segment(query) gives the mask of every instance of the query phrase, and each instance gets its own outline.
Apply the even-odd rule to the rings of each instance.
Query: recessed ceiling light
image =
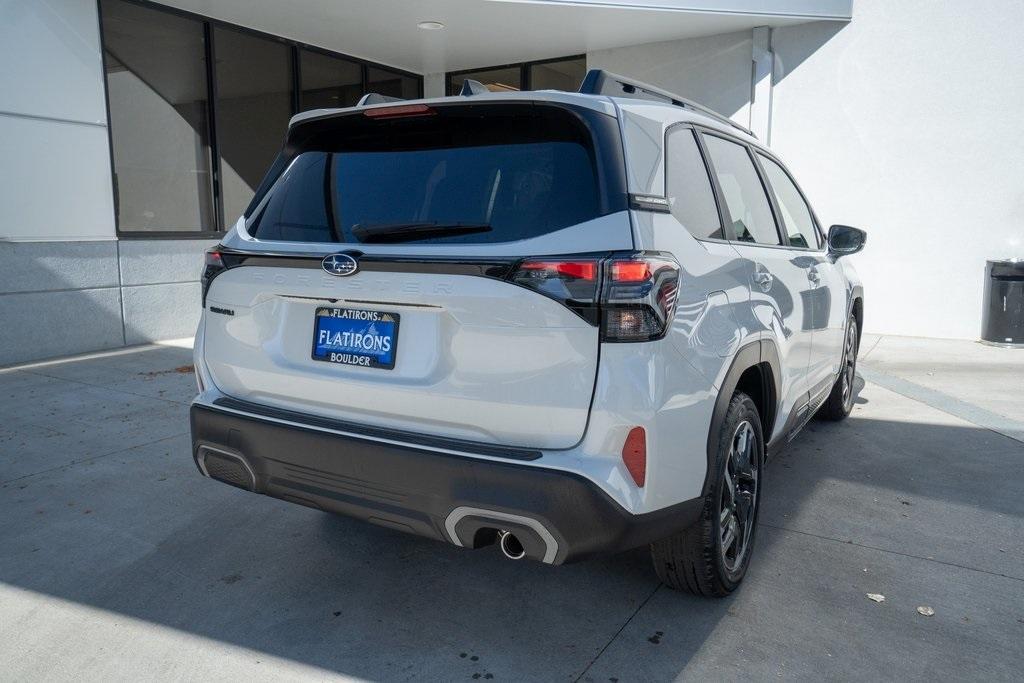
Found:
[[[417,24],[418,28],[426,30],[439,30],[445,28],[445,26],[442,22],[436,21],[422,21]]]

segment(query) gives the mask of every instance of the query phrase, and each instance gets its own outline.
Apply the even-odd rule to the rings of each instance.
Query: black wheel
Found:
[[[819,410],[816,416],[822,419],[833,421],[839,421],[845,419],[852,410],[854,398],[854,382],[856,374],[856,365],[858,349],[858,329],[856,319],[851,316],[847,328],[840,374],[836,381],[828,398]]]
[[[722,597],[732,592],[742,580],[748,568],[753,548],[761,491],[764,444],[760,418],[756,406],[746,394],[737,392],[731,400],[720,432],[713,485],[705,498],[701,519],[688,529],[651,545],[652,558],[657,575],[669,587],[709,597]]]

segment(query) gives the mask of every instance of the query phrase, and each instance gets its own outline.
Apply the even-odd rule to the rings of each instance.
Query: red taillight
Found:
[[[665,335],[673,317],[680,273],[679,264],[669,256],[650,251],[597,258],[547,257],[528,258],[522,261],[507,277],[513,283],[536,291],[567,306],[593,325],[599,325],[601,342],[640,342],[660,339]]]
[[[613,258],[607,262],[600,303],[602,311],[602,340],[609,342],[641,342],[659,339],[666,334],[674,316],[679,284],[680,269],[678,263],[669,257],[654,253],[641,254]]]
[[[550,261],[533,260],[523,262],[520,266],[521,271],[526,271],[541,277],[565,277],[583,280],[594,281],[597,277],[598,265],[596,261]]]
[[[641,427],[634,427],[630,431],[622,448],[622,459],[632,478],[638,487],[644,487],[646,478],[646,437],[645,430]]]
[[[646,261],[613,261],[611,265],[611,276],[613,281],[618,282],[641,282],[650,278],[651,272],[649,265]]]
[[[201,277],[201,299],[204,309],[208,291],[211,283],[215,277],[226,269],[223,257],[216,247],[205,252],[204,261],[204,268]]]
[[[600,261],[596,259],[569,259],[535,258],[522,261],[509,276],[509,280],[516,284],[533,290],[563,304],[594,325],[599,324],[599,314],[597,305],[600,269]]]
[[[382,107],[377,107],[365,110],[364,115],[371,118],[391,118],[408,117],[432,115],[436,113],[434,109],[426,105],[420,104],[411,104]]]

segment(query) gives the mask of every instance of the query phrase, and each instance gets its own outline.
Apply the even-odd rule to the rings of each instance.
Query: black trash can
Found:
[[[1015,348],[1024,348],[1024,261],[1017,259],[1012,260],[987,260],[982,331],[982,341],[989,344]]]

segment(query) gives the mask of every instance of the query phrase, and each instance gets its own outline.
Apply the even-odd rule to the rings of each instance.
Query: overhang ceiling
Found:
[[[431,73],[577,54],[600,49],[736,31],[761,26],[778,26],[817,20],[849,20],[853,0],[319,0],[162,0],[164,4],[417,73]],[[441,30],[422,30],[416,25],[423,21],[441,21],[446,27]]]

